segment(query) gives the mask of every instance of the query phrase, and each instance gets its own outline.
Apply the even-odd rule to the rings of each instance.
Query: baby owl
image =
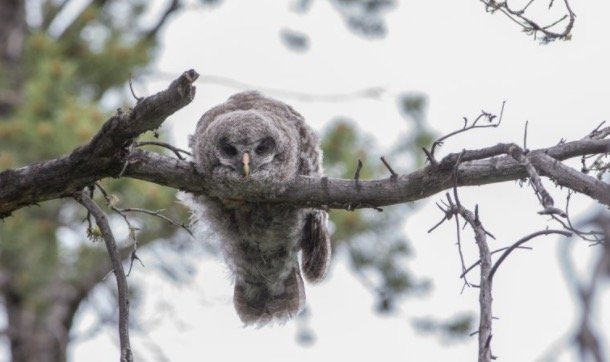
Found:
[[[256,92],[243,92],[232,96],[226,102],[207,111],[200,119],[191,140],[194,161],[197,171],[209,180],[210,187],[208,195],[190,195],[186,201],[193,213],[193,221],[205,224],[218,238],[224,259],[235,278],[233,302],[238,314],[244,323],[261,325],[274,320],[284,321],[296,315],[304,306],[305,297],[301,272],[309,282],[315,282],[324,278],[330,262],[331,247],[327,227],[327,212],[316,209],[305,209],[283,204],[270,204],[223,198],[214,196],[232,190],[256,190],[262,194],[273,194],[283,191],[297,175],[321,175],[321,152],[317,135],[306,125],[303,117],[289,106],[279,101],[264,97]],[[299,266],[299,251],[301,251],[301,266]]]

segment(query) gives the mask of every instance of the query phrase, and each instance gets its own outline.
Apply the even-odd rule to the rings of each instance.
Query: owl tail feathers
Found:
[[[238,277],[235,283],[234,294],[234,306],[242,322],[248,325],[256,325],[261,326],[273,321],[284,322],[291,318],[296,316],[303,308],[305,304],[305,297],[303,281],[298,268],[296,266],[278,289],[282,291],[278,293],[273,293],[270,289],[268,283],[247,281]]]

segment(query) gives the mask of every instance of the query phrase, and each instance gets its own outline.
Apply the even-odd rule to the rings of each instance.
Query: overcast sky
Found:
[[[230,0],[213,9],[193,8],[174,17],[165,28],[155,76],[138,81],[137,91],[150,93],[165,88],[172,77],[192,67],[204,75],[228,77],[257,87],[285,89],[315,94],[344,93],[381,85],[387,90],[381,100],[355,99],[345,102],[305,102],[270,94],[293,105],[319,131],[335,116],[349,116],[383,144],[388,144],[409,128],[397,109],[395,96],[403,92],[416,92],[428,95],[427,120],[440,135],[461,127],[463,116],[476,116],[482,109],[498,113],[503,100],[507,101],[502,128],[475,131],[452,139],[441,152],[494,145],[499,142],[522,142],[524,122],[529,120],[528,147],[533,148],[554,145],[561,139],[579,139],[609,116],[610,5],[602,1],[581,1],[571,5],[578,16],[572,41],[540,45],[503,16],[486,14],[480,1],[404,1],[387,15],[388,36],[378,41],[364,39],[351,33],[327,1],[315,1],[309,13],[303,16],[290,12],[286,2]],[[443,216],[433,204],[443,196],[437,195],[419,204],[419,211],[406,219],[404,227],[412,242],[416,256],[409,265],[417,275],[432,278],[435,287],[427,296],[405,300],[396,316],[378,316],[373,312],[374,298],[351,274],[339,255],[327,281],[317,286],[306,286],[316,344],[306,347],[295,343],[295,323],[269,328],[243,328],[231,305],[232,290],[226,269],[212,257],[198,259],[198,274],[193,282],[178,288],[164,283],[151,270],[139,271],[148,288],[148,300],[142,307],[147,318],[158,321],[146,337],[134,332],[133,345],[144,361],[162,361],[157,346],[170,361],[221,360],[309,361],[330,358],[358,361],[472,361],[476,359],[476,336],[456,344],[416,333],[408,323],[412,318],[428,316],[447,318],[464,311],[477,311],[478,289],[461,290],[460,267],[453,224],[446,224],[430,235],[425,232]],[[535,250],[515,252],[503,265],[494,281],[494,320],[492,351],[504,361],[530,361],[538,359],[570,332],[579,315],[559,267],[558,248],[563,242],[551,235],[530,242]],[[493,249],[505,246],[527,234],[553,224],[535,213],[541,208],[530,188],[508,183],[460,189],[461,202],[472,209],[478,203],[484,225],[498,238],[490,243]],[[239,90],[208,82],[198,82],[196,100],[164,123],[172,129],[176,144],[186,148],[186,138],[203,112]],[[90,340],[72,345],[72,361],[105,361],[117,359],[116,332],[113,327]],[[286,26],[308,33],[311,47],[305,53],[289,51],[280,41],[279,30]],[[599,326],[610,326],[609,288],[599,302]],[[573,254],[586,272],[591,249],[578,242]],[[465,256],[470,263],[478,259],[471,232],[465,231]],[[574,218],[592,207],[585,199],[576,198],[572,207]],[[566,195],[544,180],[561,207]],[[394,168],[403,173],[412,171],[397,163]],[[80,317],[82,329],[89,318],[87,312]],[[561,361],[572,361],[575,355],[563,354]],[[162,302],[173,305],[164,314]]]

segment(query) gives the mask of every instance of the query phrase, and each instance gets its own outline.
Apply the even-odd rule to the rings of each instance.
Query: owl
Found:
[[[303,117],[291,107],[279,101],[264,97],[255,91],[234,94],[226,102],[211,109],[202,116],[190,141],[196,170],[207,179],[210,186],[207,195],[192,195],[188,203],[192,211],[194,223],[204,223],[218,239],[223,258],[234,277],[234,306],[241,320],[246,324],[262,325],[272,321],[284,321],[296,315],[304,307],[305,297],[302,275],[310,282],[317,282],[324,278],[330,262],[331,248],[327,224],[328,214],[322,210],[296,207],[292,205],[263,203],[217,196],[230,194],[232,190],[249,190],[260,195],[281,193],[298,175],[319,176],[321,172],[321,152],[317,135],[307,126]]]

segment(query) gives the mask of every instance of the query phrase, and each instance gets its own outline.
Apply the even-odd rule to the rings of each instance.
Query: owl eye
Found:
[[[254,152],[258,155],[263,155],[267,154],[271,152],[275,146],[275,143],[272,138],[268,137],[262,140],[256,148]]]
[[[219,144],[220,148],[220,149],[224,155],[232,157],[232,156],[236,156],[238,152],[236,148],[230,144],[224,139],[222,139]]]

